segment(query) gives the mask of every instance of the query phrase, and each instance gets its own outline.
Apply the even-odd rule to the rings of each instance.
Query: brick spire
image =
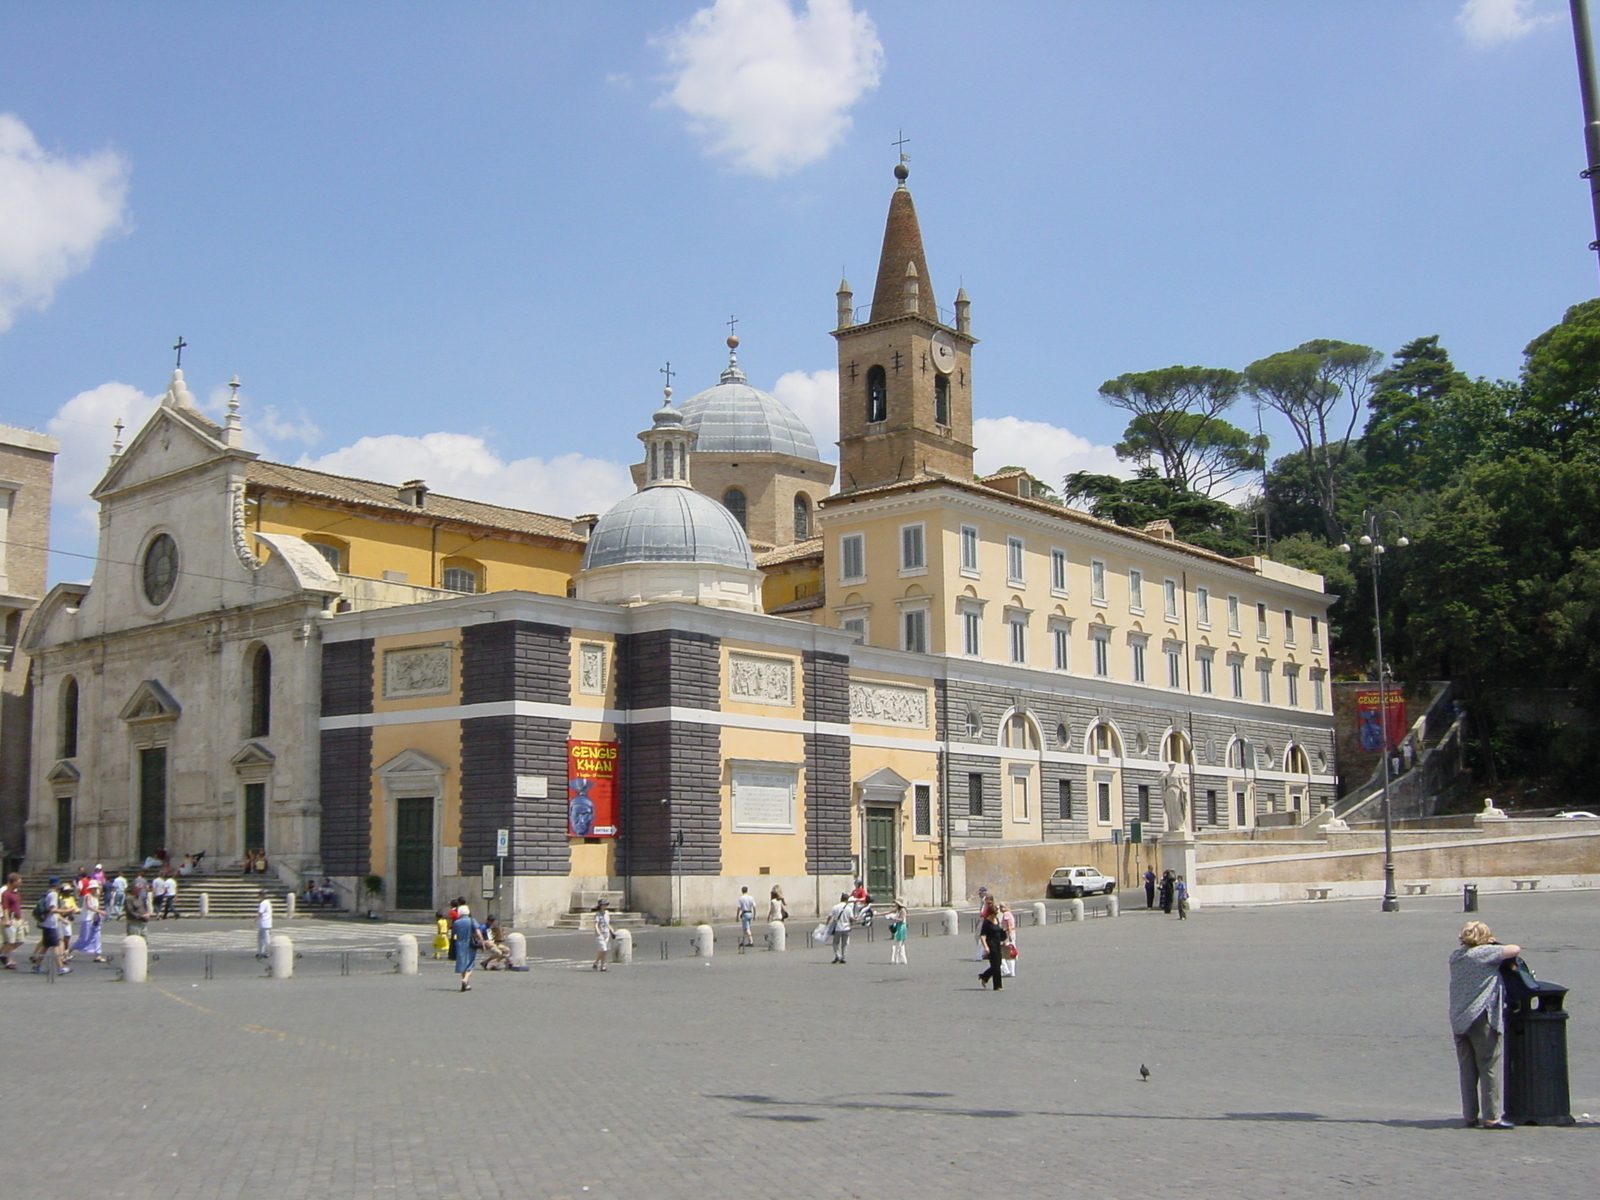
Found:
[[[908,264],[915,267],[915,276],[919,281],[916,313],[931,321],[938,322],[938,311],[925,258],[919,224],[913,202],[905,181],[909,172],[903,161],[895,166],[894,173],[899,182],[891,198],[869,320],[874,323],[902,315],[906,312]]]

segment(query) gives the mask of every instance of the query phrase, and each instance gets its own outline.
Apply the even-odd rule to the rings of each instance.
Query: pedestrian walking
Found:
[[[1155,903],[1157,878],[1152,867],[1147,866],[1143,874],[1143,881],[1147,905],[1147,910],[1153,910]]]
[[[997,909],[991,906],[985,908],[980,924],[980,935],[984,941],[988,966],[979,976],[980,984],[987,986],[991,983],[995,992],[1002,990],[1003,984],[1002,958],[1005,941],[1005,931],[999,922]]]
[[[891,964],[907,965],[906,947],[908,928],[908,916],[906,908],[901,899],[895,898],[893,910],[888,918],[891,937]]]
[[[257,942],[256,959],[265,959],[269,956],[273,925],[273,916],[271,900],[265,889],[259,889],[256,920]]]
[[[1159,886],[1159,896],[1161,909],[1164,914],[1171,915],[1174,901],[1175,875],[1171,870],[1165,870],[1162,875]]]
[[[123,910],[129,882],[120,870],[110,882],[105,897],[105,905],[107,919],[120,919],[123,914]]]
[[[834,955],[833,962],[839,964],[846,962],[852,923],[852,909],[850,893],[841,893],[840,902],[831,910],[826,929],[831,938]]]
[[[740,928],[738,946],[741,953],[745,947],[754,947],[752,928],[755,911],[755,900],[749,893],[749,886],[742,886],[737,902],[737,916]]]
[[[1001,961],[1002,973],[1005,977],[1015,977],[1018,951],[1016,940],[1017,918],[1006,903],[1002,902],[998,905],[999,911],[998,920],[1006,935]]]
[[[610,948],[613,932],[608,900],[601,898],[595,907],[593,919],[594,929],[597,942],[597,953],[591,969],[607,971],[607,958]]]
[[[790,916],[780,885],[774,885],[770,891],[767,918],[768,923],[786,921]]]
[[[1178,875],[1175,880],[1174,889],[1179,920],[1186,920],[1189,912],[1189,891],[1184,876]]]
[[[974,926],[974,934],[976,946],[976,955],[974,960],[979,962],[986,961],[987,953],[986,947],[981,930],[981,919],[988,914],[992,906],[992,901],[986,886],[980,886],[977,890],[977,898],[979,905],[979,919]]]
[[[456,906],[456,917],[452,927],[454,946],[455,971],[461,976],[460,991],[465,992],[472,990],[470,981],[475,962],[480,936],[476,923],[471,918],[469,905],[462,903]]]
[[[0,890],[0,968],[7,970],[17,970],[16,964],[11,961],[11,954],[23,944],[26,938],[26,926],[23,912],[21,895],[22,877],[13,871],[8,877],[4,888]]]
[[[41,937],[32,960],[34,973],[43,973],[46,959],[53,959],[57,974],[70,974],[70,968],[66,965],[63,942],[61,881],[58,876],[50,876],[48,883],[48,889],[34,909],[39,922]]]
[[[102,948],[102,928],[104,917],[101,899],[101,887],[92,884],[83,898],[80,916],[80,933],[75,944],[78,951],[91,956],[93,962],[102,963],[107,961]]]
[[[1514,1126],[1503,1118],[1500,1085],[1504,1015],[1504,993],[1500,965],[1520,955],[1520,946],[1497,944],[1488,926],[1480,921],[1470,921],[1460,930],[1459,945],[1449,956],[1449,1010],[1458,1063],[1463,1120],[1468,1128],[1508,1129]]]

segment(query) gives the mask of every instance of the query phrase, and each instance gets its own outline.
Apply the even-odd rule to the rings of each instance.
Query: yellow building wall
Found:
[[[762,587],[762,601],[764,610],[770,612],[775,608],[815,594],[822,590],[822,571],[815,559],[795,564],[786,564],[764,569],[765,576]]]

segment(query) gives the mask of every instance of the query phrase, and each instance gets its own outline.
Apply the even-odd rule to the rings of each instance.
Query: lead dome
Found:
[[[774,453],[818,461],[822,460],[810,430],[795,412],[777,398],[750,385],[735,356],[740,339],[729,336],[730,360],[718,384],[686,400],[680,408],[685,426],[697,432],[696,453]]]
[[[687,487],[648,487],[615,504],[596,524],[591,534],[583,563],[584,570],[629,563],[703,563],[753,570],[756,566],[745,533],[730,512],[717,502]]]

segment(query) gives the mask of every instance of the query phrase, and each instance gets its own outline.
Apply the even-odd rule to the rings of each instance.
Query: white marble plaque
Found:
[[[927,728],[928,723],[928,698],[926,689],[852,682],[849,686],[851,720],[869,723]]]
[[[389,699],[446,694],[452,690],[452,649],[448,644],[387,650],[384,655],[384,698]]]
[[[518,775],[516,779],[515,796],[520,799],[548,799],[548,779],[544,776]]]
[[[735,769],[732,783],[733,832],[774,833],[793,833],[795,829],[795,805],[796,773],[792,770],[765,771],[756,769]]]
[[[579,689],[582,694],[601,695],[605,694],[606,676],[606,648],[605,644],[585,643],[580,645],[579,680]]]
[[[794,673],[792,661],[734,653],[729,656],[729,694],[731,699],[790,708],[794,702]]]

